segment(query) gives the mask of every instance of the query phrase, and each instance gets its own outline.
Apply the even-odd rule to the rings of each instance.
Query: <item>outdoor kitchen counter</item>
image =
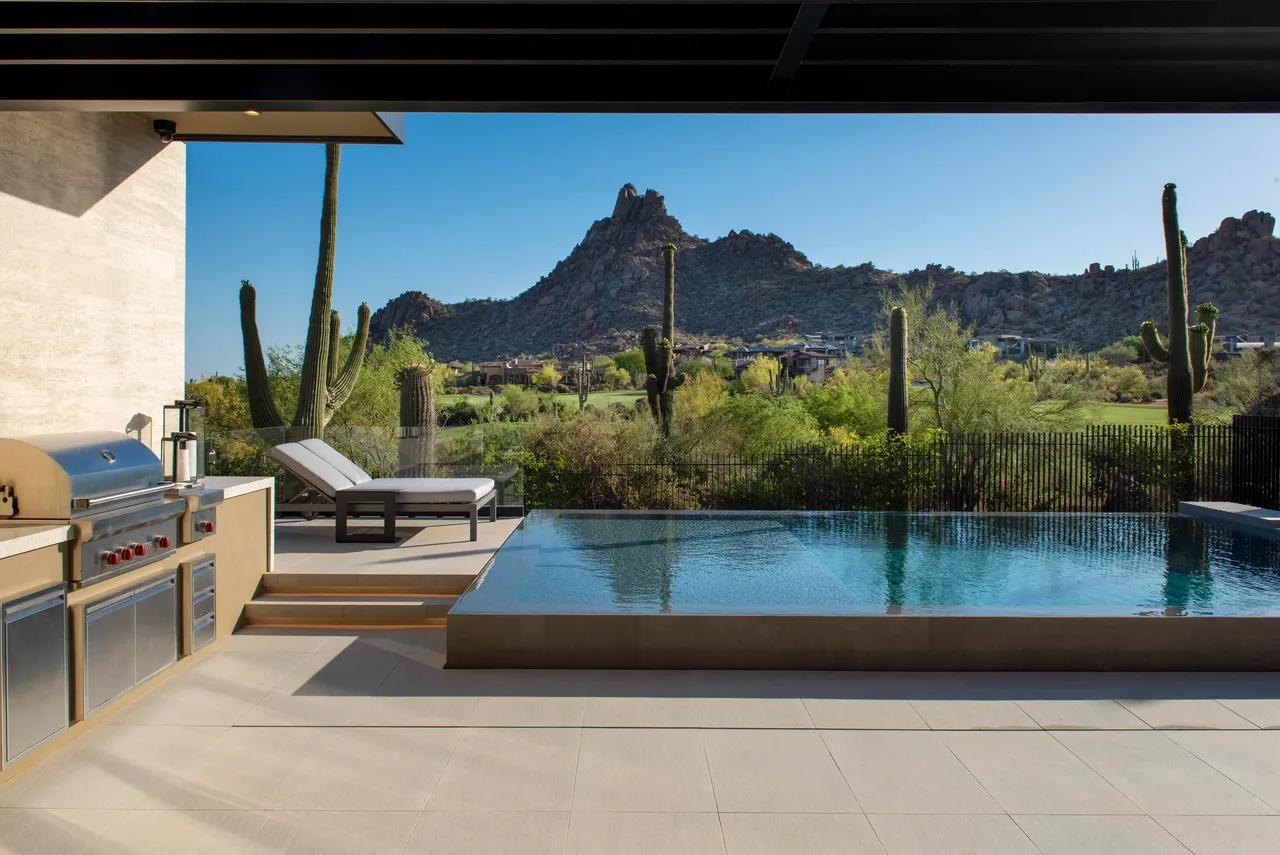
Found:
[[[0,560],[35,550],[68,542],[72,537],[72,527],[64,523],[37,524],[0,521]]]

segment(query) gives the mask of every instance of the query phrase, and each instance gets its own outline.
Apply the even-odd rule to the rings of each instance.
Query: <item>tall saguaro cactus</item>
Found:
[[[367,345],[371,312],[367,304],[360,305],[354,344],[344,364],[339,363],[338,345],[341,333],[340,315],[331,308],[336,247],[338,173],[340,162],[340,145],[330,143],[326,148],[326,167],[320,233],[319,253],[296,410],[286,435],[291,440],[322,436],[324,427],[353,391],[362,365]],[[271,390],[256,322],[256,292],[249,280],[242,280],[240,294],[241,320],[250,413],[255,430],[284,428],[284,421]]]
[[[891,433],[901,435],[908,434],[908,388],[907,371],[908,349],[907,338],[908,322],[905,310],[896,306],[891,309],[890,322],[890,364],[888,424]]]
[[[418,363],[405,366],[400,373],[400,405],[399,470],[402,475],[414,477],[429,477],[433,470],[436,432],[435,390],[432,366]]]
[[[584,412],[589,395],[592,379],[591,370],[588,359],[586,348],[584,347],[582,352],[576,380],[578,401],[580,413]]]
[[[1169,424],[1187,424],[1191,422],[1193,395],[1204,387],[1207,378],[1218,311],[1210,302],[1196,306],[1196,324],[1188,325],[1187,239],[1178,224],[1176,184],[1165,184],[1162,200],[1164,232],[1167,256],[1168,305],[1170,329],[1167,347],[1161,342],[1156,321],[1149,319],[1141,324],[1140,333],[1145,349],[1154,360],[1167,364],[1166,391]]]
[[[645,388],[652,415],[658,423],[664,437],[670,437],[675,391],[688,379],[683,372],[673,376],[674,362],[674,316],[675,260],[676,246],[671,242],[663,247],[665,271],[663,310],[663,324],[660,339],[658,331],[651,327],[646,327],[641,334],[641,343],[644,356],[647,375]]]

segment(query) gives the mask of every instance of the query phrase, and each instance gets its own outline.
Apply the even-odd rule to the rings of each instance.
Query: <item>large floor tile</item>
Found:
[[[1256,726],[1260,728],[1271,729],[1280,729],[1280,699],[1243,699],[1237,700],[1221,699],[1219,703]]]
[[[1175,743],[1164,734],[1153,732],[1073,732],[1057,731],[1053,736],[1148,814],[1265,814],[1273,812],[1267,805]]]
[[[1115,700],[1099,700],[1054,700],[1018,701],[1017,705],[1025,712],[1042,728],[1062,730],[1147,730],[1150,726]]]
[[[590,697],[586,699],[583,725],[590,728],[597,727],[679,728],[698,727],[698,717],[694,702],[692,698],[607,697]]]
[[[202,755],[182,769],[180,775],[156,789],[142,806],[146,809],[235,810],[271,810],[279,808],[295,788],[305,780],[330,744],[337,738],[337,731],[318,728],[264,728],[236,727],[225,731]]]
[[[369,698],[345,697],[307,697],[271,692],[241,717],[236,724],[242,727],[339,727],[350,725],[368,704]]]
[[[86,850],[87,855],[134,855],[138,853],[181,853],[185,855],[237,855],[245,849],[268,821],[271,813],[246,811],[165,811],[142,810],[131,812],[107,831]]]
[[[301,697],[353,697],[366,698],[374,693],[401,660],[398,654],[384,650],[343,648],[345,649],[310,654],[275,686],[272,691]]]
[[[1159,816],[1154,818],[1195,855],[1273,855],[1280,850],[1280,817],[1238,816]]]
[[[805,699],[804,704],[814,726],[820,729],[912,730],[929,728],[925,722],[916,711],[910,702],[903,700],[857,699],[824,699]]]
[[[458,727],[465,726],[477,701],[475,697],[448,696],[442,697],[413,697],[376,695],[363,703],[355,706],[355,712],[348,724],[355,726],[410,727]]]
[[[821,731],[821,735],[866,813],[1002,813],[1001,808],[949,749],[938,733],[924,732]]]
[[[726,812],[768,812],[857,813],[860,808],[817,731],[725,730],[702,730],[715,796],[720,810]]]
[[[245,851],[243,855],[401,855],[421,815],[417,812],[305,811],[300,812],[280,811],[273,815]]]
[[[1211,729],[1244,730],[1255,729],[1256,725],[1214,700],[1190,700],[1149,699],[1145,700],[1120,700],[1122,704],[1154,729]]]
[[[983,787],[1011,814],[1138,814],[1141,810],[1048,733],[1034,732],[947,732],[940,737]]]
[[[6,806],[41,808],[130,809],[140,806],[153,791],[172,787],[184,769],[195,763],[228,729],[219,727],[137,726],[99,725],[66,748],[54,754],[0,790],[0,803]]]
[[[290,628],[258,627],[246,627],[218,643],[218,651],[223,652],[249,652],[253,653],[274,652],[313,653],[319,650],[331,636],[329,632]]]
[[[565,812],[457,812],[429,811],[424,813],[404,851],[404,855],[562,855],[565,847],[570,815]]]
[[[0,810],[0,855],[32,855],[36,853],[57,853],[61,855],[80,855],[101,835],[126,816],[129,812],[122,810],[74,810],[6,808]]]
[[[1041,855],[1037,848],[1008,816],[922,815],[869,815],[868,819],[888,855]]]
[[[578,729],[538,729],[476,728],[464,732],[428,803],[428,810],[474,811],[481,810],[507,811],[532,810],[568,811],[571,806],[581,733]]]
[[[583,731],[574,792],[573,810],[683,812],[716,812],[716,805],[701,736],[697,730],[663,729],[588,729]]]
[[[282,810],[423,810],[461,734],[461,730],[446,728],[344,728],[284,803]]]
[[[471,727],[530,727],[575,728],[582,726],[585,701],[581,698],[549,697],[479,697],[473,707],[467,723]]]
[[[1008,730],[1012,729],[1031,730],[1039,729],[1039,725],[1014,702],[1002,700],[914,700],[911,704],[933,730]]]
[[[225,652],[214,656],[148,692],[113,718],[113,723],[144,725],[233,725],[306,658],[305,653],[264,653],[252,654]]]
[[[795,729],[812,728],[813,725],[802,700],[789,698],[718,697],[694,699],[699,725],[705,728],[776,728]]]
[[[1191,731],[1166,734],[1169,738],[1224,775],[1273,807],[1280,811],[1280,737],[1270,732],[1256,731]]]
[[[565,855],[655,855],[714,855],[725,852],[718,816],[713,813],[619,813],[581,812],[571,816]]]
[[[866,818],[856,814],[739,814],[725,813],[720,818],[728,855],[860,855],[883,855],[884,851]]]
[[[1044,855],[1187,855],[1187,850],[1154,820],[1146,816],[1055,816],[1013,816],[1015,821]]]

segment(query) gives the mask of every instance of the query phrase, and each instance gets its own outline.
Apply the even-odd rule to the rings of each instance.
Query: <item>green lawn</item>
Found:
[[[1167,423],[1167,405],[1164,401],[1152,404],[1100,403],[1091,405],[1094,415],[1094,423],[1099,424],[1132,425],[1163,425]]]
[[[605,407],[615,403],[622,403],[628,406],[634,406],[634,401],[644,396],[643,391],[633,390],[592,392],[588,399],[588,406]],[[488,395],[472,395],[444,394],[439,406],[449,406],[459,400],[466,400],[474,406],[481,407],[487,403]],[[576,409],[577,405],[577,393],[556,393],[555,397],[562,400]]]

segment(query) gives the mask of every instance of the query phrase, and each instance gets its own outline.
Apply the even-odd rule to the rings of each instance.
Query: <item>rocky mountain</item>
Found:
[[[630,183],[620,190],[612,214],[592,224],[582,242],[533,287],[509,300],[480,299],[446,305],[417,290],[402,294],[372,315],[372,335],[381,339],[394,327],[411,326],[439,359],[485,360],[503,355],[552,353],[582,341],[601,351],[632,345],[641,327],[660,324],[663,243],[678,245],[676,319],[680,341],[713,337],[752,340],[827,330],[867,333],[876,327],[881,292],[903,278],[914,284],[934,281],[936,299],[954,307],[983,334],[1008,333],[1054,337],[1075,347],[1097,347],[1136,332],[1141,321],[1152,316],[1168,330],[1163,262],[1133,271],[1096,263],[1076,275],[994,272],[973,275],[935,264],[900,275],[871,265],[818,267],[782,238],[742,230],[710,242],[687,233],[667,210],[663,196],[652,189],[641,195]],[[1252,210],[1241,218],[1227,217],[1213,234],[1195,240],[1188,252],[1192,304],[1211,299],[1221,310],[1219,333],[1258,334],[1280,327],[1280,241],[1274,237],[1275,217]]]

